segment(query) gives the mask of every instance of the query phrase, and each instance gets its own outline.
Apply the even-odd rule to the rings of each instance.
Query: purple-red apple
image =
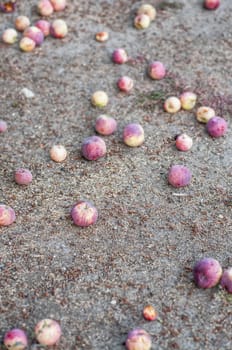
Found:
[[[31,39],[35,42],[36,46],[40,46],[43,42],[44,41],[44,37],[43,33],[38,27],[34,26],[29,26],[31,27],[26,28],[24,32],[23,31],[23,36]]]
[[[220,264],[216,259],[212,258],[203,258],[196,263],[193,269],[193,272],[194,280],[196,284],[199,288],[205,288],[203,289],[211,288],[217,285],[219,282],[222,275],[222,268]]]
[[[182,187],[189,185],[192,176],[190,170],[186,166],[180,165],[174,165],[169,169],[168,176],[168,183],[177,188]]]
[[[6,348],[6,349],[13,350],[24,350],[26,349],[28,345],[28,341],[26,333],[23,330],[15,328],[15,329],[10,330],[5,333],[3,342]]]
[[[136,123],[131,123],[127,125],[126,125],[123,131],[123,140],[125,144],[131,147],[137,147],[143,144],[145,138],[144,136],[144,132],[143,128],[140,124]]]
[[[87,137],[83,142],[81,148],[81,152],[83,157],[88,160],[96,160],[100,158],[105,156],[106,152],[106,146],[105,142],[101,137],[97,136],[89,136],[91,137]]]
[[[207,130],[210,136],[217,138],[222,136],[227,132],[228,126],[226,120],[223,118],[218,116],[214,116],[207,122],[206,127]]]

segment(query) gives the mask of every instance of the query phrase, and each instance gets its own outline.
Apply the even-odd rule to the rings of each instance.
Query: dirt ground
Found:
[[[12,226],[0,228],[0,245],[0,333],[1,339],[8,329],[18,327],[27,330],[32,349],[39,349],[32,333],[36,322],[43,318],[52,317],[61,323],[63,334],[58,349],[72,350],[81,349],[124,350],[127,332],[136,327],[142,327],[152,335],[153,349],[212,350],[232,349],[232,297],[219,286],[208,290],[198,289],[193,282],[192,267],[198,259],[208,256],[218,259],[224,268],[232,266],[232,215],[232,132],[231,123],[232,101],[232,41],[231,22],[232,1],[224,0],[216,11],[203,10],[201,0],[151,1],[158,9],[157,17],[147,30],[137,31],[133,26],[134,13],[141,1],[115,0],[82,1],[72,0],[64,12],[55,14],[50,18],[64,18],[70,31],[62,41],[48,37],[42,46],[31,53],[21,53],[17,43],[11,46],[0,43],[0,118],[8,122],[8,131],[0,135],[1,149],[0,183],[1,187],[1,202],[11,206],[16,210],[17,220]],[[97,161],[86,161],[81,157],[80,147],[84,138],[94,134],[94,121],[101,113],[106,113],[118,120],[118,130],[114,135],[104,138],[107,145],[107,156]],[[224,137],[212,139],[195,117],[196,108],[203,104],[210,105],[228,121],[229,129]],[[70,219],[70,209],[78,199],[90,199],[99,210],[99,221],[86,229],[75,226]],[[191,89],[199,95],[195,110],[171,115],[164,112],[162,106],[165,96],[180,94],[183,89]],[[191,169],[193,177],[189,187],[176,189],[167,184],[167,171],[172,164],[185,164]],[[140,122],[145,131],[145,143],[139,148],[130,148],[122,143],[122,129],[129,122]],[[18,14],[28,15],[33,23],[38,18],[35,7],[37,1],[20,1],[14,14],[0,14],[0,31],[10,26]],[[168,76],[162,81],[150,80],[146,73],[148,62],[153,60],[163,61],[168,69]],[[174,136],[181,132],[187,132],[195,142],[190,152],[180,152],[175,149]],[[18,167],[30,168],[34,178],[30,185],[21,187],[13,181],[13,172]],[[54,143],[64,144],[70,155],[61,165],[50,160],[49,150]],[[95,90],[105,90],[109,96],[109,105],[102,110],[92,107],[89,98]],[[129,75],[136,82],[133,91],[129,94],[119,92],[115,83],[121,75]],[[130,56],[128,63],[123,65],[112,64],[111,53],[117,47],[124,47]],[[150,322],[143,320],[142,311],[147,302],[153,304],[159,313],[158,321]],[[94,38],[96,31],[107,30],[110,36],[106,43],[97,43]],[[24,97],[22,88],[30,89],[36,95],[32,98]]]

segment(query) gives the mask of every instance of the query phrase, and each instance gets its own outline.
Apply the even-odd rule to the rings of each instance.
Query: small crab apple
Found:
[[[38,13],[42,16],[45,16],[46,17],[51,15],[54,11],[53,7],[50,1],[48,0],[40,0],[37,5],[37,9]]]
[[[27,37],[33,40],[36,44],[36,46],[40,46],[44,40],[44,36],[43,33],[38,27],[34,26],[29,26],[31,27],[26,28],[24,32],[23,33],[23,37]]]
[[[184,92],[180,95],[180,97],[181,105],[182,109],[187,110],[191,110],[195,106],[197,98],[197,95],[195,93],[188,91]]]
[[[214,10],[218,8],[220,4],[220,0],[204,0],[204,3],[203,4],[206,9],[210,10]]]
[[[109,36],[108,32],[104,31],[102,31],[97,33],[96,32],[95,39],[99,42],[104,42],[108,40]]]
[[[124,76],[120,78],[117,83],[118,88],[122,91],[127,92],[131,91],[133,88],[134,83],[132,79],[131,78],[127,76]]]
[[[21,15],[16,18],[14,24],[15,22],[15,27],[18,31],[23,32],[26,28],[30,26],[30,20],[27,16]]]
[[[30,38],[26,37],[24,37],[20,40],[19,45],[20,49],[25,52],[30,52],[34,50],[36,46],[36,45],[35,41]]]
[[[54,11],[58,12],[59,11],[63,11],[65,8],[67,4],[66,5],[66,0],[50,0],[51,3],[53,7]]]
[[[71,216],[75,225],[83,227],[86,227],[96,223],[96,222],[98,218],[98,212],[96,208],[91,202],[83,200],[79,200],[73,207],[71,211]]]
[[[4,31],[2,35],[2,40],[4,43],[11,44],[15,43],[17,41],[18,35],[17,31],[13,28],[9,28],[5,30]]]
[[[232,267],[225,269],[224,271],[221,278],[220,283],[222,287],[226,289],[229,293],[232,293]]]
[[[216,117],[212,117],[208,122],[207,121],[206,128],[210,136],[217,138],[222,136],[227,132],[227,128],[228,128],[226,120],[223,118],[218,116],[214,116]]]
[[[29,169],[20,168],[15,171],[14,176],[15,182],[20,185],[27,185],[31,183],[33,178],[32,174]]]
[[[65,21],[61,19],[55,19],[52,23],[50,29],[50,33],[54,38],[61,39],[63,38],[67,35],[68,31],[67,25]]]
[[[141,14],[145,14],[149,16],[150,20],[153,21],[156,17],[157,12],[156,11],[155,7],[151,6],[153,5],[147,4],[143,4],[137,11],[137,15]]]
[[[4,120],[0,120],[0,133],[4,133],[7,129],[7,124]]]
[[[207,123],[211,118],[215,116],[215,112],[213,108],[206,106],[202,106],[197,109],[196,116],[197,120],[202,123]]]
[[[211,288],[217,285],[222,275],[222,268],[220,264],[216,259],[212,258],[203,258],[196,263],[193,269],[193,272],[194,280],[196,284],[199,288],[205,288],[203,289]]]
[[[81,147],[81,153],[84,158],[88,160],[96,160],[100,158],[105,156],[106,152],[106,146],[105,142],[101,137],[97,136],[91,136],[84,139],[84,140]]]
[[[140,328],[139,328],[131,330],[128,334],[127,337],[125,344],[127,349],[128,350],[150,350],[152,345],[151,336],[144,330]]]
[[[126,52],[123,48],[118,48],[113,51],[112,58],[113,62],[118,64],[122,64],[128,61],[128,56]]]
[[[91,98],[91,101],[93,106],[102,108],[106,106],[108,103],[108,95],[103,91],[99,90],[99,91],[94,92]]]
[[[141,125],[137,123],[131,123],[127,125],[126,125],[123,131],[123,140],[125,144],[131,147],[137,147],[143,144],[145,138],[144,135],[144,131]]]
[[[175,144],[177,149],[181,151],[186,151],[190,150],[193,144],[192,138],[186,134],[184,133],[176,136],[176,139]]]
[[[35,24],[35,26],[41,30],[45,38],[46,37],[50,34],[50,28],[51,24],[48,21],[41,19],[42,20],[38,20]]]
[[[15,220],[16,219],[15,212],[12,207],[2,204],[0,204],[0,226],[8,226],[12,224]]]
[[[116,131],[117,127],[117,123],[115,119],[109,116],[102,114],[97,117],[95,124],[95,129],[99,134],[104,135],[110,135]]]
[[[50,150],[50,158],[54,161],[59,163],[65,160],[67,156],[67,152],[64,146],[59,144],[55,145],[53,145]]]
[[[167,98],[164,103],[164,110],[169,113],[174,113],[178,112],[181,108],[181,104],[180,100],[176,97],[175,96],[171,96]]]
[[[189,185],[192,176],[190,171],[186,166],[180,165],[174,165],[169,169],[168,176],[168,183],[172,185],[172,186],[176,188],[183,187]]]
[[[57,344],[60,338],[62,333],[61,328],[58,322],[52,319],[43,319],[36,324],[35,329],[35,335],[37,340],[41,345],[46,346],[52,346]]]
[[[150,63],[148,67],[148,73],[149,77],[156,80],[160,80],[164,78],[166,74],[166,70],[164,64],[162,62],[158,61],[154,61]]]
[[[28,341],[26,333],[23,330],[15,328],[16,329],[9,330],[9,331],[5,333],[3,342],[6,348],[6,349],[13,350],[24,350],[26,349],[28,345]]]
[[[149,27],[151,21],[149,16],[143,13],[138,15],[134,18],[134,24],[135,28],[140,29],[145,29]]]
[[[143,316],[146,320],[151,321],[153,321],[157,319],[158,315],[158,313],[152,305],[146,305],[143,310]]]

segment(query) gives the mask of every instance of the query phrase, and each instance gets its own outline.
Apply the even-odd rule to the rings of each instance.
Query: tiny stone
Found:
[[[27,88],[23,88],[21,91],[24,95],[26,98],[32,98],[36,95],[32,92],[34,91],[32,91]]]

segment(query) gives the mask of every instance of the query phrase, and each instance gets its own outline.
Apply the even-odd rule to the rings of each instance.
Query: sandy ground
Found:
[[[198,259],[208,256],[218,259],[224,268],[232,265],[232,219],[231,215],[232,195],[232,132],[231,123],[232,101],[231,95],[232,47],[231,21],[232,1],[224,0],[217,11],[203,11],[200,0],[151,1],[158,9],[157,18],[146,31],[138,31],[133,26],[134,11],[142,2],[125,0],[76,1],[72,0],[64,12],[51,17],[66,19],[69,29],[69,35],[63,40],[47,38],[42,46],[31,53],[20,53],[17,43],[11,46],[0,43],[0,117],[8,122],[8,131],[0,135],[1,149],[1,165],[0,169],[1,201],[15,208],[17,219],[13,225],[1,229],[0,242],[0,337],[9,329],[17,327],[27,330],[31,343],[35,344],[33,329],[38,319],[52,317],[61,323],[63,335],[58,348],[67,350],[88,349],[123,350],[127,332],[136,327],[142,327],[152,335],[153,349],[223,350],[231,349],[232,300],[230,295],[219,287],[208,290],[200,290],[193,284],[192,267]],[[164,112],[162,107],[164,96],[177,95],[186,87],[198,93],[198,106],[205,103],[214,107],[229,123],[228,133],[223,138],[213,139],[206,134],[205,127],[196,121],[195,110],[188,112],[182,111],[172,116]],[[104,112],[118,120],[118,132],[104,139],[107,145],[107,156],[95,162],[86,161],[81,157],[80,147],[84,138],[94,134],[94,119]],[[96,225],[83,229],[73,225],[69,215],[72,205],[79,199],[90,199],[99,210],[99,220]],[[172,164],[185,164],[191,169],[193,176],[190,186],[177,190],[167,184],[167,171]],[[122,129],[129,122],[140,122],[145,129],[146,142],[139,148],[129,148],[122,143]],[[38,17],[35,9],[36,1],[19,1],[15,14],[0,14],[0,31],[11,25],[18,13],[28,15],[33,23]],[[159,60],[165,63],[169,72],[168,77],[161,81],[152,81],[145,72],[150,60]],[[26,167],[32,171],[34,179],[29,187],[21,187],[13,182],[13,172],[18,167]],[[55,143],[63,143],[70,154],[64,163],[58,164],[50,160],[49,149]],[[194,144],[189,152],[183,153],[175,149],[174,136],[183,131],[192,136]],[[107,90],[110,102],[104,110],[91,107],[90,98],[95,90]],[[128,75],[135,80],[134,91],[127,95],[117,90],[116,82],[121,75]],[[125,48],[131,58],[126,65],[114,65],[111,60],[112,51],[119,46]],[[154,322],[146,322],[142,316],[143,306],[152,303],[159,312],[159,319]],[[107,30],[111,36],[106,43],[98,43],[93,38],[98,30]],[[34,91],[35,97],[30,99],[22,95],[23,87]],[[30,349],[39,348],[33,344]]]

